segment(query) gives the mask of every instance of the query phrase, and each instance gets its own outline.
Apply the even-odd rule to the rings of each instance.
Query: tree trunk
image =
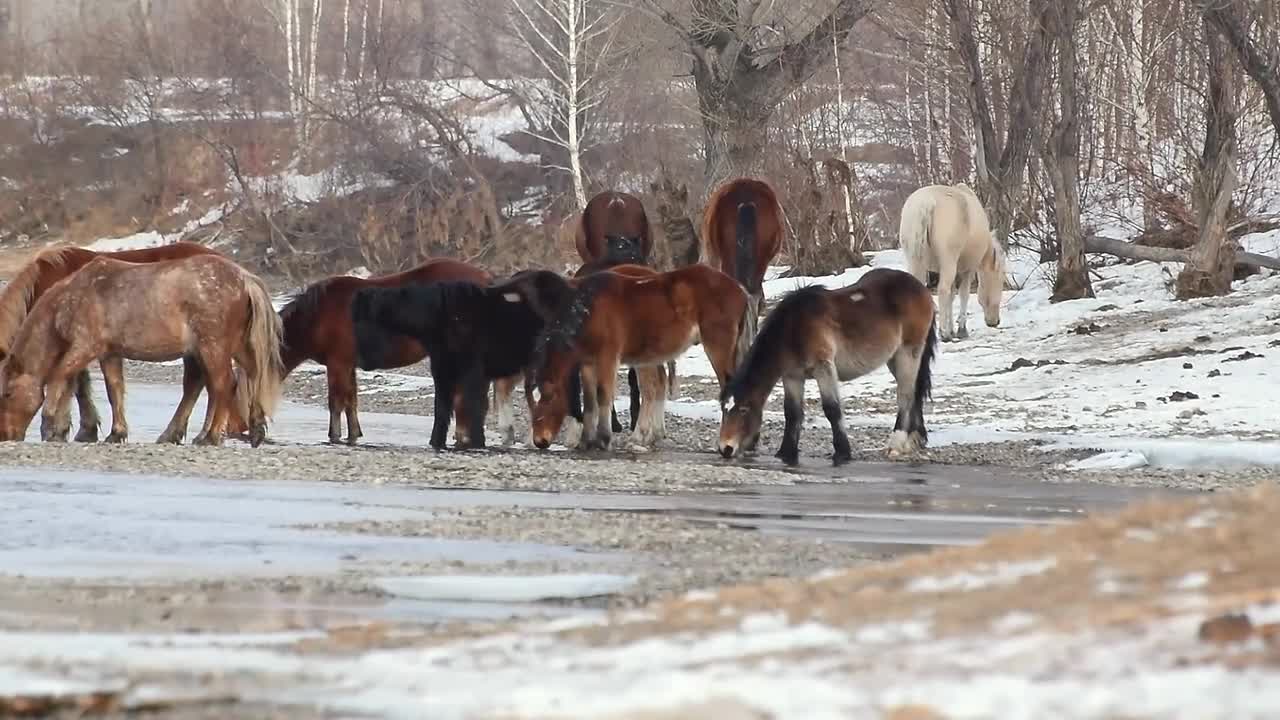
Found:
[[[566,91],[566,102],[567,137],[566,148],[569,156],[571,177],[573,185],[577,211],[581,212],[585,207],[587,202],[582,165],[582,146],[579,128],[580,99],[581,99],[579,55],[582,50],[580,46],[581,37],[580,24],[583,19],[580,15],[579,0],[565,0],[565,20],[567,42],[566,57],[568,76],[568,87]]]
[[[978,192],[987,208],[993,231],[1001,244],[1006,246],[1018,211],[1018,201],[1031,148],[1031,137],[1037,109],[1042,99],[1045,60],[1053,45],[1053,38],[1048,32],[1048,16],[1056,0],[1031,0],[1030,11],[1031,25],[1026,38],[1020,62],[1013,70],[1010,94],[1010,115],[1002,150],[998,149],[990,99],[972,18],[965,0],[945,0],[958,50],[969,77],[969,104],[974,126],[975,157]]]
[[[1227,214],[1236,181],[1235,169],[1236,153],[1235,123],[1236,119],[1234,71],[1227,56],[1228,49],[1207,18],[1203,21],[1203,31],[1208,57],[1208,91],[1205,102],[1206,133],[1202,155],[1196,173],[1194,195],[1200,235],[1189,262],[1178,276],[1176,296],[1181,299],[1229,294],[1233,276],[1235,245],[1227,236]]]
[[[345,83],[348,75],[350,60],[350,0],[343,0],[342,23],[342,66],[340,70],[340,81]]]
[[[1060,112],[1051,137],[1052,162],[1049,173],[1054,193],[1055,223],[1059,242],[1058,265],[1051,302],[1094,297],[1084,251],[1080,219],[1080,196],[1078,184],[1080,138],[1079,134],[1078,43],[1076,35],[1079,28],[1079,0],[1057,0],[1054,16],[1058,47],[1058,74],[1060,94]]]
[[[1167,263],[1190,263],[1192,251],[1172,248],[1147,246],[1119,240],[1091,235],[1084,239],[1085,252],[1092,254],[1105,254],[1128,259]],[[1280,271],[1280,258],[1245,252],[1237,252],[1234,256],[1235,266],[1265,268]]]
[[[1280,141],[1280,48],[1273,47],[1266,50],[1251,40],[1239,1],[1234,0],[1209,0],[1202,5],[1201,9],[1204,17],[1214,30],[1222,34],[1236,55],[1247,74],[1252,78],[1264,95],[1268,112],[1277,136]]]
[[[693,59],[693,73],[704,129],[705,180],[709,190],[727,178],[748,174],[757,167],[766,144],[767,126],[780,102],[833,58],[833,51],[862,17],[869,13],[875,3],[871,0],[838,0],[831,12],[803,37],[782,47],[770,60],[756,57],[758,50],[749,44],[755,11],[764,3],[755,2],[745,9],[739,3],[720,0],[691,0],[692,20],[688,28],[657,0],[645,0],[647,5],[683,35]]]

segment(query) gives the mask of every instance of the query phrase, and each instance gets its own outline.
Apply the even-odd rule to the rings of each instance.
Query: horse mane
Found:
[[[586,327],[595,297],[611,279],[612,273],[600,272],[584,277],[573,291],[569,300],[545,326],[535,342],[532,365],[538,375],[546,364],[548,353],[552,351],[567,351],[576,344]]]
[[[65,265],[67,257],[74,248],[70,247],[43,249],[15,275],[0,293],[0,348],[6,352],[11,348],[11,344],[24,322],[35,300],[35,290],[45,266],[58,270]]]
[[[308,321],[313,320],[321,302],[336,278],[330,277],[317,282],[292,295],[279,311],[282,322],[288,322],[296,317],[301,320]]]
[[[745,391],[755,383],[772,379],[776,383],[776,374],[767,369],[776,363],[778,356],[788,347],[784,336],[790,315],[804,313],[830,290],[820,285],[814,284],[798,288],[785,295],[763,321],[751,345],[740,364],[730,376],[721,393],[721,404]]]

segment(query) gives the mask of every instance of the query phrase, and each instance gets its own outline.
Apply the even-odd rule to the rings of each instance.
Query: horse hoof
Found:
[[[954,337],[957,340],[965,339],[969,337],[969,333],[967,329],[962,327],[957,330]]]
[[[82,427],[76,435],[75,437],[75,441],[81,443],[96,443],[99,439],[99,433],[97,425],[90,427]]]
[[[223,437],[220,433],[210,432],[210,433],[198,435],[192,445],[216,447],[221,446],[223,441]]]
[[[354,436],[348,436],[345,441],[346,446],[357,446],[360,435],[356,435]],[[341,444],[341,441],[337,440],[331,440],[335,444]]]
[[[121,444],[127,441],[127,433],[119,433],[112,431],[103,441],[104,443],[111,444]]]
[[[798,450],[786,450],[781,449],[774,455],[785,464],[791,466],[799,465],[799,455]]]
[[[65,431],[51,430],[47,432],[42,430],[42,441],[47,442],[55,442],[64,443],[68,441],[69,433],[69,429]]]
[[[266,426],[259,426],[251,429],[248,435],[248,440],[252,448],[258,448],[266,439]]]
[[[838,467],[851,462],[852,458],[851,454],[834,454],[832,457],[833,465]]]

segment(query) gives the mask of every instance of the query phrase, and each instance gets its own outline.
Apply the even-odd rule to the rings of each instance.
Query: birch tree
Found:
[[[536,62],[541,76],[518,81],[517,91],[525,100],[525,112],[530,121],[529,133],[563,153],[561,160],[544,161],[544,166],[566,172],[570,178],[577,210],[581,211],[587,203],[583,156],[591,142],[589,121],[608,93],[606,76],[614,59],[613,42],[618,16],[607,11],[602,0],[511,0],[511,23],[517,36]]]

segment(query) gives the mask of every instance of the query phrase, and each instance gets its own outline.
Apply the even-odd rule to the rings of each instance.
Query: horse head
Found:
[[[0,441],[22,441],[25,437],[27,429],[32,419],[44,400],[43,386],[39,379],[33,374],[22,372],[15,359],[11,358],[0,372]]]
[[[1006,262],[1004,250],[993,237],[989,248],[980,263],[978,275],[978,300],[983,309],[986,326],[994,328],[1000,325],[1000,308],[1006,272]]]

